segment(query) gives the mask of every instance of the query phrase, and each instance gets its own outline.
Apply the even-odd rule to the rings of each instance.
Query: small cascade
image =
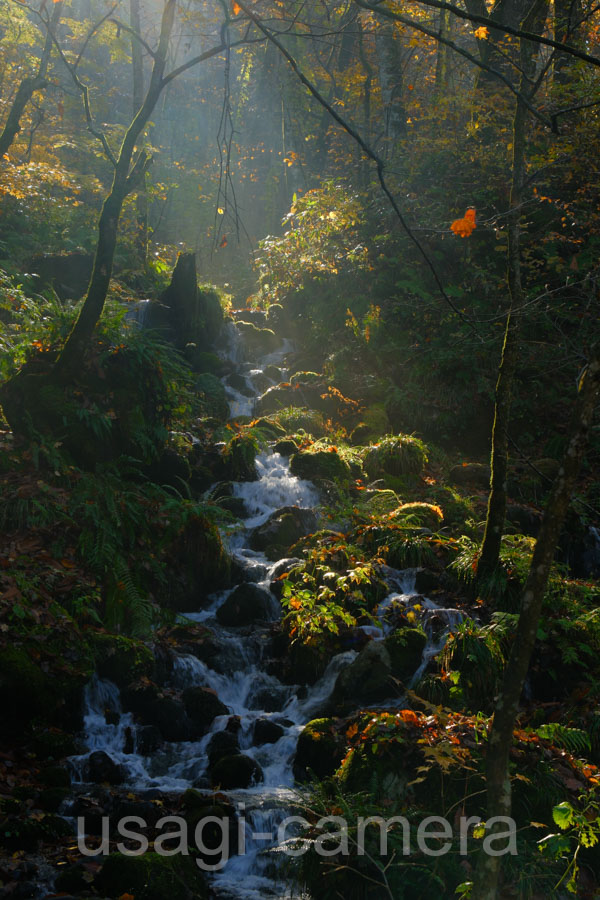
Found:
[[[211,888],[217,897],[239,900],[292,897],[291,888],[279,879],[276,863],[279,825],[299,801],[294,789],[293,761],[301,728],[325,710],[340,672],[358,656],[356,650],[348,650],[333,657],[321,679],[308,688],[285,684],[265,669],[263,654],[269,627],[268,622],[247,629],[221,626],[216,614],[235,588],[214,594],[210,603],[199,612],[186,614],[186,619],[207,624],[220,650],[210,664],[189,653],[174,655],[168,686],[180,691],[197,686],[209,688],[230,711],[215,718],[206,734],[196,741],[164,742],[148,756],[138,750],[137,728],[132,715],[122,711],[118,688],[109,682],[95,678],[86,690],[85,736],[86,753],[71,760],[78,781],[85,781],[89,754],[102,749],[125,773],[125,787],[135,791],[152,790],[181,793],[190,787],[209,789],[207,748],[214,735],[227,729],[234,716],[239,750],[259,765],[263,780],[245,789],[226,792],[232,801],[244,810],[245,849],[230,858],[222,870],[211,877]],[[316,487],[291,475],[287,458],[267,450],[256,457],[257,480],[233,485],[234,496],[243,500],[247,515],[241,527],[225,531],[223,537],[244,572],[245,580],[268,592],[277,565],[249,546],[249,533],[284,506],[312,510],[320,504]],[[449,629],[461,620],[459,611],[444,609],[415,591],[417,569],[398,571],[384,567],[383,575],[391,592],[378,608],[379,622],[362,628],[375,640],[381,640],[393,627],[393,611],[398,605],[415,610],[428,636],[422,660],[410,683],[417,683],[432,657],[441,650]],[[270,364],[280,364],[291,345],[287,341],[281,349],[262,360],[260,366],[245,361],[244,349],[235,325],[226,325],[226,347],[222,354],[250,386],[265,380],[264,369]],[[253,400],[225,381],[233,416],[251,414]],[[271,743],[254,743],[257,723],[274,725],[279,736]],[[277,621],[283,610],[273,594],[269,618]]]

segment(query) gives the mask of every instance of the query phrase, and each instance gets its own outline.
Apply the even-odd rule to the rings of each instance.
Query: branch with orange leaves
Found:
[[[492,17],[469,12],[443,0],[417,0],[420,4],[436,9],[450,12],[459,18],[472,23],[485,26],[507,34],[547,46],[595,66],[600,66],[600,57],[589,54],[571,45],[518,28],[496,21]],[[387,18],[398,19],[398,14],[386,7],[382,6],[383,0],[369,3],[364,0],[353,0],[357,5],[369,11],[377,13]]]

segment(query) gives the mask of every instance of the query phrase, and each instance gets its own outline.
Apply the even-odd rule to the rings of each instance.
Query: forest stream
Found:
[[[170,684],[179,691],[198,686],[209,687],[228,708],[228,714],[216,716],[208,732],[199,741],[165,742],[151,754],[143,746],[133,714],[123,712],[117,685],[95,676],[85,690],[84,743],[86,751],[69,759],[80,810],[91,753],[103,752],[124,772],[123,790],[131,789],[140,799],[184,793],[189,787],[211,794],[207,771],[210,752],[225,737],[226,754],[240,753],[251,762],[252,784],[247,788],[224,792],[244,818],[245,835],[237,841],[245,844],[245,853],[232,853],[225,866],[212,876],[212,889],[217,897],[251,900],[308,896],[296,893],[282,875],[281,853],[277,854],[277,828],[283,819],[302,806],[302,795],[295,786],[294,765],[297,739],[305,723],[326,713],[338,674],[356,658],[357,652],[351,649],[333,656],[322,677],[312,687],[287,686],[266,670],[264,658],[270,623],[281,618],[282,607],[271,590],[279,573],[289,570],[298,560],[269,561],[263,553],[249,548],[248,535],[282,508],[295,507],[319,514],[319,493],[313,485],[290,474],[288,459],[268,449],[256,458],[258,479],[234,484],[234,496],[242,500],[246,511],[242,526],[222,535],[243,574],[242,584],[255,584],[267,601],[268,611],[264,622],[250,627],[226,627],[219,623],[218,611],[238,586],[215,593],[202,611],[185,613],[185,619],[209,626],[223,650],[213,668],[192,654],[174,654]],[[408,683],[412,685],[421,677],[430,659],[442,650],[449,628],[463,619],[458,610],[441,608],[433,601],[418,594],[415,588],[416,569],[398,570],[386,567],[385,578],[389,592],[378,608],[379,623],[361,626],[370,639],[381,640],[391,629],[385,614],[393,605],[416,606],[428,637],[418,669]],[[289,341],[256,363],[244,361],[247,355],[234,323],[229,326],[227,356],[248,387],[244,394],[226,384],[232,417],[250,414],[260,392],[254,382],[265,384],[264,370],[269,366],[281,367],[281,381],[285,381],[285,360],[292,347]],[[390,696],[381,707],[403,709],[403,696]],[[63,810],[67,818],[74,807],[68,800]]]

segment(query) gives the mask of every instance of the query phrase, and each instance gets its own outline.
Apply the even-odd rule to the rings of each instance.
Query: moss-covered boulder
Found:
[[[97,671],[100,677],[109,679],[121,688],[143,677],[152,677],[154,666],[154,657],[152,652],[143,642],[119,635],[110,634],[105,632],[95,632],[89,637],[96,662]]]
[[[237,735],[232,732],[227,730],[217,732],[211,737],[207,747],[207,754],[210,768],[214,767],[220,760],[230,756],[239,755],[241,752]]]
[[[416,671],[421,662],[423,650],[427,642],[427,636],[421,628],[400,628],[385,638],[384,644],[390,658],[392,675],[402,681],[410,678]]]
[[[207,732],[217,716],[229,715],[229,708],[220,700],[215,692],[203,686],[190,686],[183,691],[182,697],[186,713],[198,733],[203,734]]]
[[[382,699],[394,693],[394,685],[391,679],[392,671],[392,661],[384,642],[370,641],[352,662],[340,672],[337,678],[332,696],[332,703],[334,707],[355,708],[360,705]]]
[[[239,626],[250,625],[257,621],[265,621],[272,618],[273,602],[269,592],[253,583],[243,583],[236,587],[219,608],[215,614],[219,623],[226,626]]]
[[[255,461],[258,450],[258,443],[251,435],[241,434],[232,438],[224,447],[221,453],[221,476],[224,481],[253,481],[258,479]]]
[[[44,643],[36,640],[32,634],[32,640],[17,644],[4,645],[0,647],[0,706],[3,728],[7,731],[22,731],[23,727],[35,720],[40,724],[57,725],[78,730],[82,724],[82,704],[84,687],[92,672],[91,658],[82,639],[78,636],[72,645],[59,638],[50,645],[48,654],[44,653]],[[57,666],[57,654],[68,653],[73,658],[72,662],[61,659]]]
[[[127,856],[118,852],[108,856],[95,880],[95,886],[102,896],[116,899],[128,894],[139,900],[198,900],[209,896],[204,876],[192,857],[181,854],[170,856],[164,856],[154,852],[147,852],[138,856]]]
[[[382,490],[374,490],[366,491],[363,496],[363,501],[367,508],[368,513],[373,516],[380,517],[396,511],[401,503],[400,499],[394,490],[387,489]]]
[[[471,462],[454,466],[450,471],[449,476],[450,481],[458,485],[472,485],[484,489],[489,488],[491,472],[489,465],[475,462]]]
[[[347,481],[350,477],[350,468],[348,464],[340,455],[334,447],[326,449],[300,451],[292,456],[290,462],[290,471],[297,477],[317,483],[321,481]]]
[[[260,328],[251,322],[241,321],[237,321],[236,326],[242,337],[246,349],[250,358],[255,358],[263,356],[273,352],[280,346],[280,340],[274,332],[269,328]]]
[[[313,720],[307,724],[299,736],[294,761],[294,774],[297,780],[305,781],[313,774],[320,779],[333,775],[338,768],[345,754],[345,739],[336,726],[336,720],[332,718],[322,718]]]
[[[246,788],[263,781],[263,773],[259,764],[249,756],[241,753],[225,757],[218,761],[212,769],[210,775],[212,785],[223,790],[233,790],[237,788]]]
[[[291,406],[272,415],[270,418],[278,423],[283,429],[285,434],[295,434],[299,432],[303,432],[317,438],[323,437],[327,432],[327,428],[322,412],[304,407]],[[297,401],[297,397],[293,398]]]
[[[280,410],[291,407],[298,398],[291,386],[287,385],[279,385],[270,387],[257,399],[255,407],[256,411],[259,415],[266,415],[276,413]]]
[[[274,452],[286,457],[289,457],[298,452],[299,447],[295,440],[288,438],[284,438],[284,439],[277,441],[273,448]]]
[[[302,537],[315,530],[317,523],[316,515],[311,508],[290,507],[284,507],[272,514],[264,524],[254,529],[250,536],[250,545],[252,549],[264,551],[269,559],[278,559],[285,555],[286,551]]]
[[[195,391],[201,406],[203,415],[224,421],[229,418],[229,404],[224,386],[218,377],[209,373],[204,373],[197,376],[195,380]]]
[[[397,435],[385,438],[377,444],[369,447],[364,456],[364,468],[370,479],[377,479],[387,475],[405,477],[421,475],[427,460],[427,447],[417,438],[410,435]]]
[[[419,527],[424,527],[434,532],[438,531],[443,521],[443,513],[440,507],[433,504],[415,501],[401,504],[394,513],[394,518],[410,520],[410,522],[415,524]]]
[[[166,585],[157,586],[157,593],[162,605],[177,611],[189,612],[198,610],[211,592],[225,588],[230,584],[231,560],[223,545],[217,526],[203,515],[194,515],[189,518],[166,552],[169,575]]]

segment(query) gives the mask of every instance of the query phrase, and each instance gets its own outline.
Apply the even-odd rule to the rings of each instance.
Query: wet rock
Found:
[[[427,637],[422,629],[414,628],[400,628],[384,639],[384,644],[391,662],[391,669],[393,676],[401,680],[409,679],[415,672],[421,662],[423,650],[427,642]]]
[[[289,457],[298,452],[299,446],[293,439],[288,438],[278,441],[273,447],[273,451],[285,457]]]
[[[162,742],[162,737],[158,728],[152,725],[148,725],[137,728],[135,736],[135,746],[138,753],[143,756],[149,756],[158,750]]]
[[[143,724],[156,726],[164,740],[172,742],[191,740],[194,729],[188,717],[183,703],[179,700],[161,693],[156,685],[142,681],[128,686],[122,693],[122,700],[125,707],[137,715]]]
[[[293,767],[295,777],[301,781],[305,781],[313,774],[320,779],[333,775],[343,759],[345,751],[345,741],[335,728],[335,719],[329,718],[321,718],[309,722],[299,736]]]
[[[243,339],[244,344],[250,357],[258,357],[266,355],[276,350],[280,345],[280,340],[271,329],[257,327],[254,323],[243,321],[237,321],[237,328]]]
[[[241,752],[238,740],[236,735],[226,730],[215,733],[211,738],[207,747],[207,754],[209,762],[209,766],[212,768],[221,760],[227,757],[232,756],[239,755]]]
[[[232,790],[238,788],[246,788],[252,785],[263,781],[263,773],[259,764],[250,757],[244,754],[238,754],[221,759],[211,770],[211,782],[213,786],[225,790]]]
[[[228,707],[220,701],[216,693],[207,688],[200,686],[193,686],[184,690],[182,697],[186,713],[189,719],[200,734],[206,733],[214,720],[217,716],[228,715],[229,711]]]
[[[290,470],[293,475],[302,479],[317,482],[325,480],[329,481],[348,480],[350,476],[350,467],[332,447],[326,450],[310,451],[300,451],[292,456],[290,462]]]
[[[252,692],[248,701],[249,709],[262,710],[266,712],[275,712],[282,709],[285,705],[289,696],[289,688],[279,685],[267,685],[255,688]]]
[[[490,485],[490,481],[491,471],[489,465],[480,463],[466,463],[454,466],[450,471],[449,478],[453,483],[460,485],[472,485],[484,489],[488,489]]]
[[[273,513],[265,523],[253,530],[250,536],[250,545],[252,549],[265,551],[268,558],[276,559],[280,556],[302,537],[315,530],[317,526],[317,517],[312,509],[289,506],[280,509]]]
[[[96,668],[100,677],[108,679],[121,688],[143,677],[151,677],[154,669],[154,657],[152,652],[144,643],[119,635],[98,632],[94,632],[90,638],[96,660]]]
[[[264,415],[276,413],[280,410],[285,409],[292,406],[298,401],[298,397],[294,390],[289,386],[276,385],[268,388],[256,401],[255,410],[258,415]]]
[[[182,798],[185,819],[192,834],[200,827],[203,844],[208,852],[199,854],[202,859],[212,865],[219,861],[219,853],[209,851],[218,851],[224,844],[228,845],[228,854],[233,855],[238,852],[238,824],[236,811],[232,803],[221,794],[216,795],[200,793],[196,790],[188,789]]]
[[[107,783],[113,785],[120,785],[124,780],[125,776],[123,768],[118,764],[104,751],[94,751],[90,755],[85,765],[85,778],[89,781],[97,783]]]
[[[240,626],[249,625],[257,621],[269,620],[272,616],[272,600],[269,592],[248,581],[236,587],[217,611],[216,617],[220,624],[226,626]]]
[[[256,746],[273,743],[277,742],[285,733],[284,728],[279,724],[270,719],[264,718],[257,720],[254,727],[253,741]]]
[[[281,369],[276,366],[271,364],[264,369],[263,374],[269,379],[277,383],[280,383],[282,379],[282,373]]]
[[[249,385],[246,377],[240,373],[235,372],[227,377],[227,383],[230,387],[248,397],[252,397],[254,394],[253,388]]]
[[[392,662],[388,651],[382,642],[370,641],[350,665],[341,671],[335,683],[332,700],[334,706],[341,705],[347,708],[351,705],[354,709],[361,704],[381,699],[393,693],[392,670]]]
[[[426,596],[430,593],[439,589],[440,587],[440,575],[428,569],[420,568],[416,571],[415,582],[415,589],[418,593]]]

